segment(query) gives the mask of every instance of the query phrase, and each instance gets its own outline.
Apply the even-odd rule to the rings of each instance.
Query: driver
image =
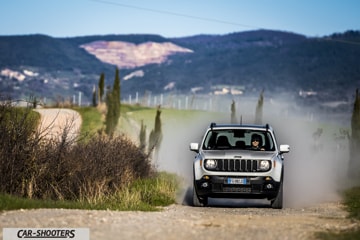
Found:
[[[251,150],[259,150],[263,151],[266,149],[262,147],[262,140],[261,136],[257,134],[253,134],[251,138]]]

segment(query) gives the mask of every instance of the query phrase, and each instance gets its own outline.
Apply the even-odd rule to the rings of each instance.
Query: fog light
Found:
[[[206,188],[210,185],[206,182],[205,182],[200,185],[204,188]]]
[[[266,189],[273,189],[273,185],[271,184],[267,184],[266,187]]]

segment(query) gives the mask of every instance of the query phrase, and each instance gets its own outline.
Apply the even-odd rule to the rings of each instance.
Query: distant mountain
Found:
[[[27,36],[14,36],[0,37],[0,64],[1,68],[7,67],[11,68],[15,68],[23,66],[40,67],[50,71],[55,70],[69,70],[78,69],[84,72],[94,68],[101,70],[101,64],[98,60],[78,46],[69,41],[54,38],[42,35],[29,35]]]
[[[91,98],[92,87],[97,85],[100,74],[105,73],[107,86],[112,84],[115,70],[115,64],[119,66],[122,79],[122,91],[123,95],[148,92],[155,94],[169,92],[189,94],[195,93],[210,94],[257,94],[263,89],[270,95],[275,95],[284,91],[297,93],[301,90],[322,93],[317,96],[332,100],[345,100],[351,98],[353,93],[360,85],[360,31],[351,31],[318,38],[310,38],[297,34],[286,32],[262,30],[219,35],[202,35],[180,38],[166,38],[156,35],[106,35],[65,38],[54,38],[42,35],[0,36],[0,94],[12,96],[16,98],[25,98],[32,95],[54,99],[70,98],[79,92],[83,93],[84,98]]]

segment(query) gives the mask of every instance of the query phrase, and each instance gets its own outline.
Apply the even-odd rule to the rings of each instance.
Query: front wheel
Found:
[[[271,201],[271,207],[274,209],[282,209],[283,207],[283,184],[281,181],[278,193],[276,197],[272,200]]]
[[[208,203],[208,199],[207,197],[199,198],[196,191],[195,186],[193,186],[193,206],[198,207],[203,207],[207,205]]]

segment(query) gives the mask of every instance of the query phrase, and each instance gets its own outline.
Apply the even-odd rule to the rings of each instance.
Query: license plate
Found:
[[[227,184],[234,184],[243,185],[247,184],[247,179],[245,178],[227,178]]]

